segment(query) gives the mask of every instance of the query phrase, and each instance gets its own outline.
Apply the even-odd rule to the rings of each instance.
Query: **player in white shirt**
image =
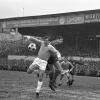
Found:
[[[44,75],[47,64],[47,62],[50,56],[52,55],[56,55],[58,52],[51,44],[50,46],[50,41],[49,43],[48,39],[42,40],[40,40],[32,36],[24,36],[27,37],[28,40],[30,40],[37,45],[40,46],[39,53],[38,51],[38,56],[35,58],[33,62],[29,67],[27,71],[27,73],[31,74],[34,70],[39,69],[39,78],[37,87],[36,92],[36,97],[38,98],[39,97],[39,93],[41,89],[43,82],[43,75]],[[57,66],[60,71],[63,72],[63,69],[59,66]]]

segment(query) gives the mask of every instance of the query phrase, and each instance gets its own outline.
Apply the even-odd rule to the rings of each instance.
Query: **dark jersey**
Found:
[[[54,64],[57,60],[58,62],[58,59],[56,55],[51,55],[48,60],[48,64]]]
[[[50,67],[52,67],[48,64],[53,64],[58,60],[57,56],[53,55],[51,55],[48,60],[47,63],[48,61],[46,68],[47,71],[50,71]]]

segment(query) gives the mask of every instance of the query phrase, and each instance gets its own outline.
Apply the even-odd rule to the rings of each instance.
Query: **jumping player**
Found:
[[[48,58],[48,63],[46,69],[47,70],[49,70],[49,80],[50,78],[49,85],[49,86],[54,92],[56,87],[57,87],[55,83],[56,83],[54,79],[56,78],[54,78],[55,76],[55,70],[58,69],[59,70],[57,66],[62,66],[60,65],[59,60],[61,57],[61,55],[59,51],[57,51],[59,52],[55,54],[57,55],[51,55],[49,59]],[[62,68],[63,67],[61,67],[61,68]]]
[[[27,71],[27,73],[31,74],[34,70],[39,69],[39,78],[37,87],[36,92],[36,98],[40,97],[39,96],[39,93],[41,89],[43,82],[43,77],[47,64],[47,62],[51,54],[55,55],[56,53],[57,55],[57,51],[51,44],[50,46],[50,42],[46,39],[43,41],[44,40],[40,40],[32,36],[24,36],[28,38],[27,39],[31,40],[32,42],[40,46],[39,53],[38,51],[38,55],[34,60],[34,61],[29,67]],[[62,72],[63,70],[61,68],[57,68]],[[59,67],[61,66],[56,66]]]

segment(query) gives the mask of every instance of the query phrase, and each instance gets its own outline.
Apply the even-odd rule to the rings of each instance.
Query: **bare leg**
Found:
[[[49,68],[50,66],[50,71],[51,71],[49,75],[50,81],[54,81],[53,80],[55,73],[55,69],[54,65],[51,65],[50,63]]]
[[[55,78],[55,69],[54,65],[49,65],[50,67],[50,71],[51,71],[49,75],[50,80],[49,85],[50,89],[52,84],[52,90],[55,91],[53,87],[57,88],[55,87],[57,87],[55,83],[54,76]]]
[[[28,69],[27,72],[29,74],[30,74],[35,70],[39,69],[40,68],[36,65],[31,64]]]
[[[37,85],[36,94],[36,98],[40,97],[39,96],[39,93],[41,89],[43,82],[44,71],[42,70],[40,70],[39,75],[38,84]]]

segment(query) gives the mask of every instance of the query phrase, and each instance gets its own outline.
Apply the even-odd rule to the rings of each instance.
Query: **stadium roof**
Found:
[[[45,18],[51,17],[55,17],[63,15],[74,15],[83,14],[96,13],[100,13],[100,9],[94,9],[96,10],[91,10],[81,11],[75,12],[61,13],[54,14],[42,15],[34,16],[30,16],[16,17],[8,18],[0,19],[0,21],[7,20],[20,20],[18,19],[22,20],[21,19],[34,18],[32,19],[39,18],[43,18],[47,17]]]

